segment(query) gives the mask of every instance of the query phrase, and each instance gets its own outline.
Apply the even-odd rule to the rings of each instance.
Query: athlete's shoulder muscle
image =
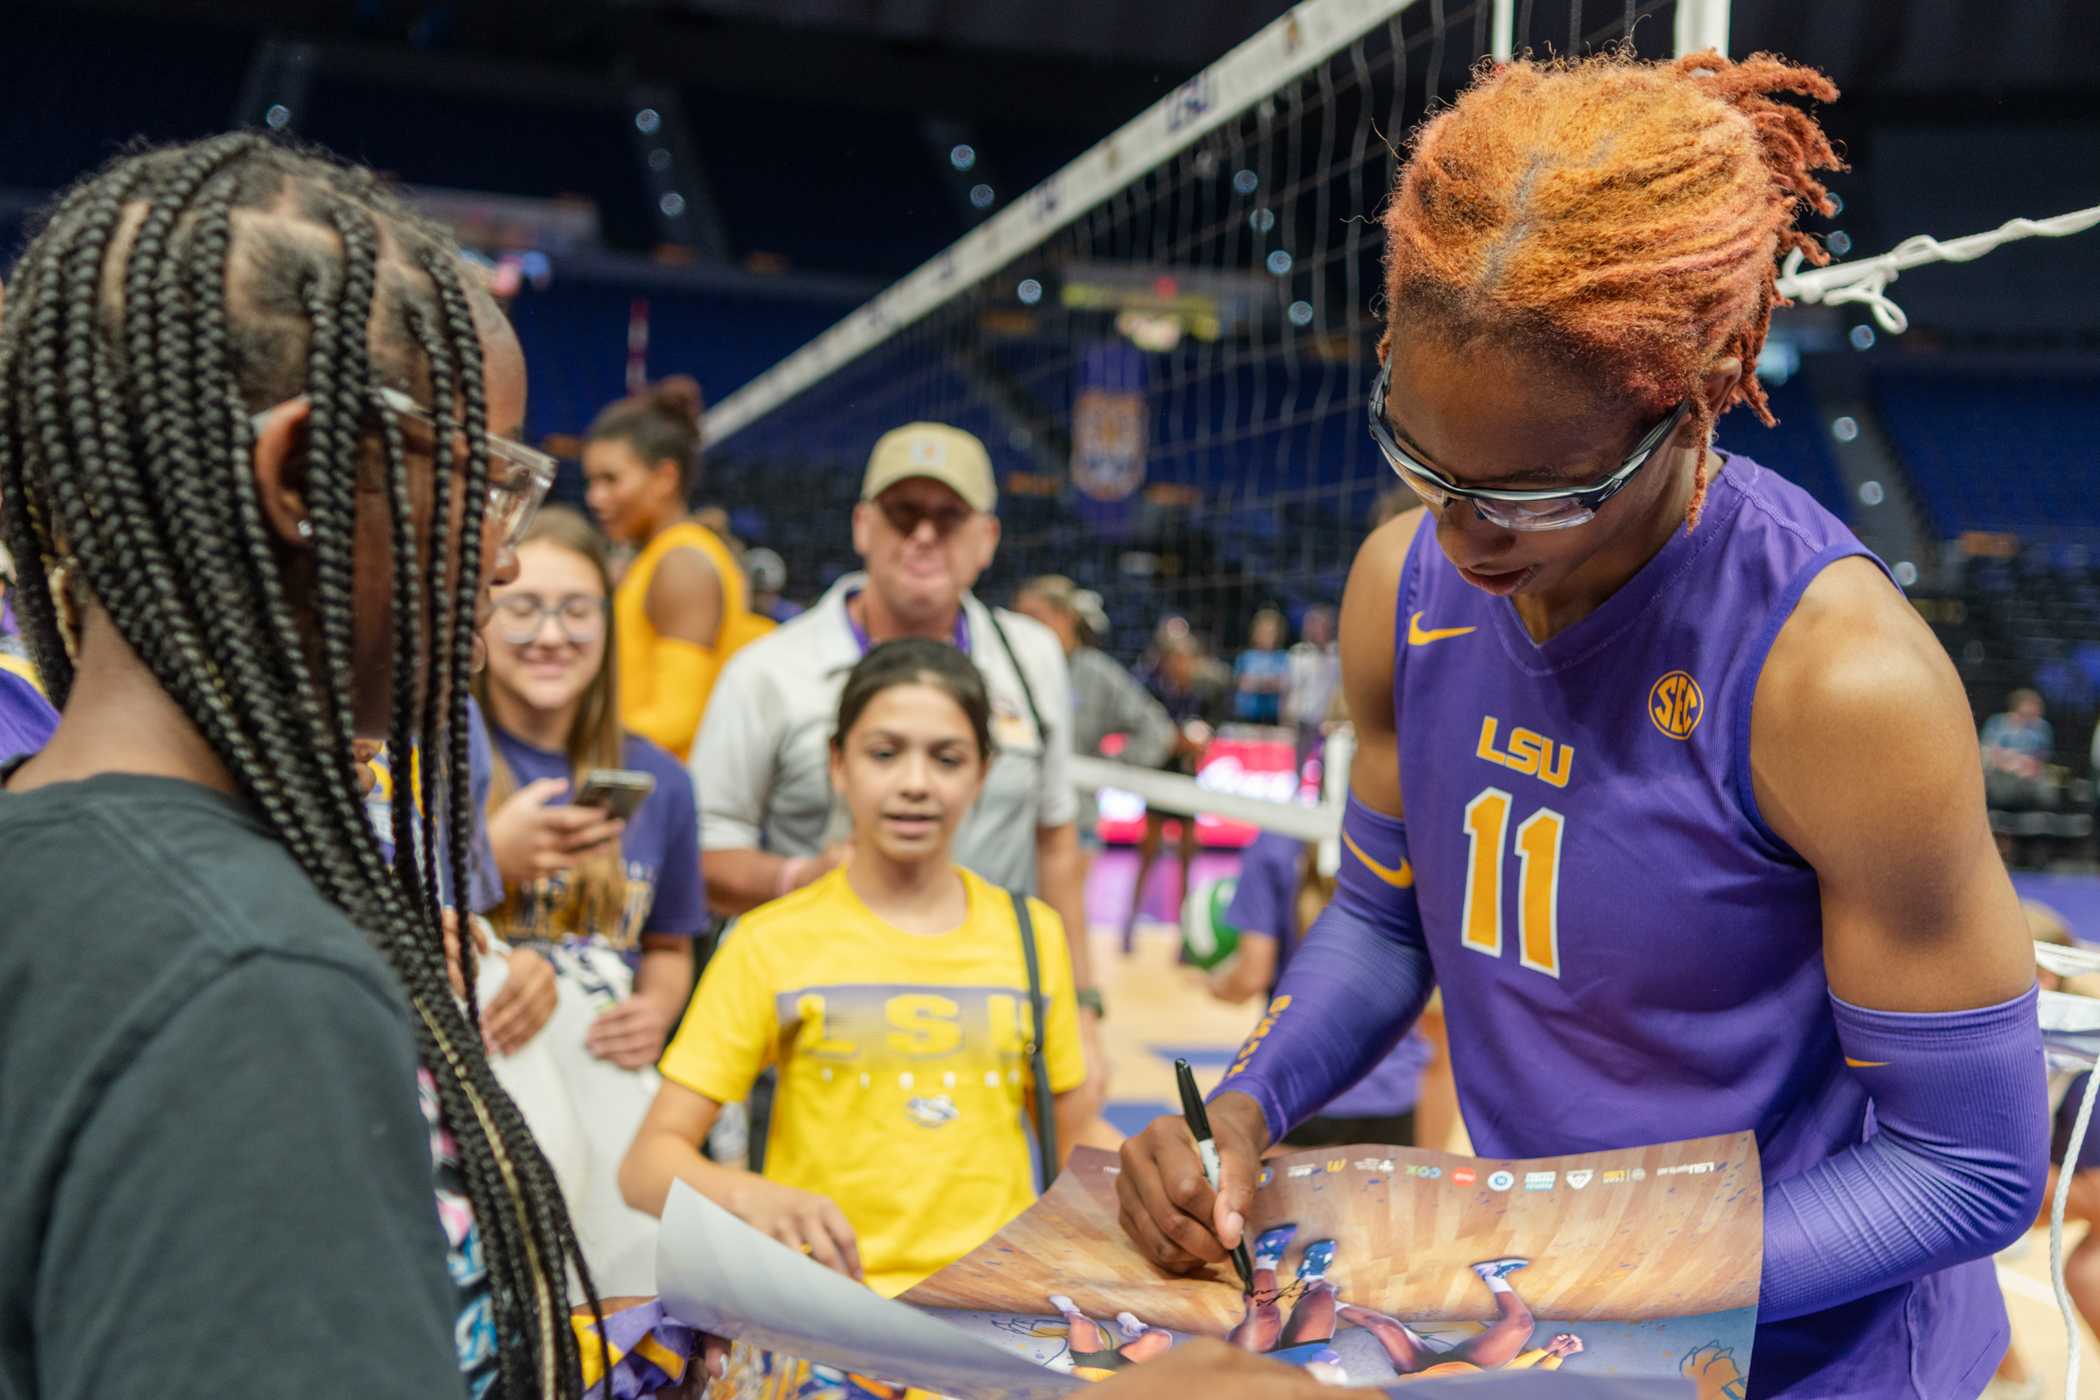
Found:
[[[1404,816],[1400,794],[1394,706],[1395,623],[1398,593],[1408,553],[1427,513],[1419,508],[1402,514],[1373,531],[1358,550],[1345,590],[1340,618],[1340,643],[1344,693],[1357,742],[1350,783],[1357,798],[1373,809]]]
[[[1773,645],[1753,698],[1750,762],[1755,796],[1764,821],[1815,869],[1821,889],[1826,964],[1834,992],[1880,1009],[1931,1011],[2016,996],[2031,979],[2031,961],[2015,897],[1985,822],[1980,760],[1967,699],[1951,661],[1922,619],[1870,561],[1851,557],[1831,565],[1811,583]]]

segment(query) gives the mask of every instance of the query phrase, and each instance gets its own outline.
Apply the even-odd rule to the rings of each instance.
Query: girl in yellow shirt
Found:
[[[673,1180],[683,1180],[758,1229],[886,1295],[895,1295],[977,1246],[1034,1199],[1034,1173],[1022,1116],[1035,1086],[1029,1051],[1036,1032],[1014,899],[950,860],[952,837],[980,791],[991,758],[990,705],[977,667],[948,643],[906,638],[871,649],[843,688],[832,747],[831,780],[853,820],[848,862],[802,890],[746,914],[707,969],[686,1017],[659,1065],[664,1081],[621,1168],[621,1190],[634,1208],[660,1214]],[[1059,1145],[1073,1143],[1087,1114],[1073,1096],[1085,1074],[1063,925],[1048,905],[1029,899],[1046,1022],[1042,1044]],[[741,1101],[768,1064],[780,1070],[762,1177],[708,1162],[699,1151],[723,1103]]]
[[[613,610],[622,726],[686,760],[720,667],[742,646],[771,629],[774,623],[751,612],[745,575],[724,539],[688,516],[688,500],[699,471],[701,394],[697,381],[674,375],[637,396],[616,402],[601,412],[588,431],[583,458],[588,505],[609,537],[638,549],[614,595]]]

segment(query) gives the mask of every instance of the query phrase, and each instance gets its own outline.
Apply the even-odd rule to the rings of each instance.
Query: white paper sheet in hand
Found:
[[[900,1303],[889,1300],[779,1244],[680,1182],[674,1184],[664,1212],[658,1244],[658,1283],[662,1304],[673,1317],[719,1335],[738,1338],[792,1356],[874,1375],[879,1379],[988,1400],[1025,1400],[1063,1395],[1085,1384],[1070,1375],[1048,1371]]]

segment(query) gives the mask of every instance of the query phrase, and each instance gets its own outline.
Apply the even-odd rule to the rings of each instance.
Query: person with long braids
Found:
[[[591,1284],[550,1169],[486,1062],[475,1020],[473,940],[462,940],[463,999],[449,986],[439,887],[467,888],[467,785],[432,787],[428,775],[468,771],[464,707],[490,585],[515,571],[511,544],[547,489],[551,462],[514,443],[526,392],[518,344],[451,244],[362,171],[244,133],[123,157],[59,197],[16,268],[0,338],[0,495],[26,639],[62,719],[39,753],[0,768],[0,868],[10,901],[0,945],[0,1059],[27,1093],[0,1096],[0,1391],[28,1397],[143,1387],[164,1395],[262,1394],[291,1386],[340,1394],[576,1396],[582,1388],[566,1271]],[[405,766],[416,800],[393,803],[394,861],[365,817],[359,744],[444,758]]]
[[[730,656],[775,625],[751,610],[748,581],[728,542],[691,515],[689,503],[700,469],[702,397],[697,381],[673,375],[639,394],[613,403],[600,413],[587,431],[584,458],[588,505],[609,537],[638,551],[620,580],[613,606],[623,727],[686,760],[717,678]]]
[[[2018,902],[1985,823],[1981,765],[1961,681],[1930,631],[1853,533],[1793,484],[1711,443],[1716,417],[1739,404],[1772,421],[1756,376],[1782,254],[1825,255],[1796,217],[1830,205],[1818,172],[1841,164],[1812,114],[1787,98],[1835,99],[1823,75],[1768,54],[1735,63],[1710,51],[1659,64],[1622,55],[1495,66],[1420,128],[1387,210],[1386,329],[1367,425],[1382,454],[1425,504],[1370,535],[1347,582],[1342,625],[1343,687],[1358,731],[1337,895],[1294,956],[1260,1027],[1226,1072],[1210,1110],[1224,1176],[1212,1193],[1177,1115],[1127,1143],[1118,1184],[1126,1227],[1149,1257],[1174,1270],[1219,1260],[1243,1233],[1260,1152],[1383,1056],[1440,987],[1464,1120],[1483,1157],[1550,1157],[1750,1129],[1762,1154],[1764,1255],[1749,1395],[1976,1396],[2009,1335],[1990,1257],[2033,1223],[2051,1145],[2032,956]]]

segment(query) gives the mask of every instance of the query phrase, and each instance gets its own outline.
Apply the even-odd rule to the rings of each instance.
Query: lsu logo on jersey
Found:
[[[1570,779],[1574,754],[1572,746],[1560,744],[1537,732],[1520,726],[1511,728],[1506,749],[1498,749],[1496,745],[1499,722],[1495,716],[1484,716],[1476,753],[1476,757],[1540,779],[1553,786],[1564,788]]]
[[[1654,682],[1648,700],[1648,714],[1658,731],[1677,740],[1688,740],[1703,718],[1705,702],[1702,689],[1687,671],[1672,669]]]

